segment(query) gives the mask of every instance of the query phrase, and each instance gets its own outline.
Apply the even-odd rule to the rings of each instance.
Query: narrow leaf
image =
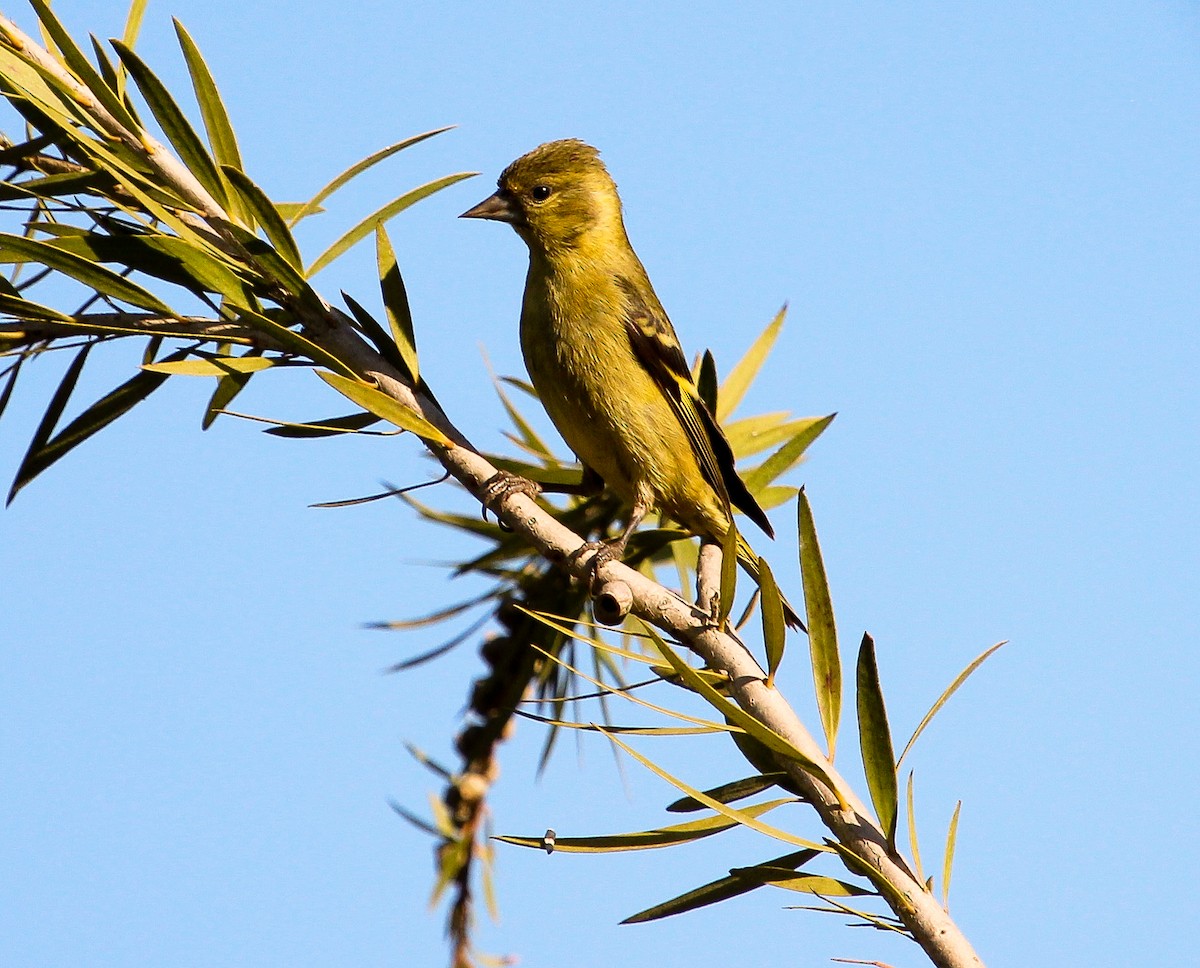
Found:
[[[786,871],[767,871],[760,872],[764,881],[771,886],[796,892],[816,894],[823,897],[875,895],[877,893],[832,877],[816,875],[799,875]]]
[[[122,62],[129,71],[162,131],[183,162],[213,199],[222,206],[229,204],[224,185],[215,162],[180,108],[165,86],[133,50],[120,41],[113,40],[112,44]]]
[[[244,356],[240,357],[219,357],[182,359],[174,361],[161,361],[143,365],[142,370],[169,375],[178,375],[212,377],[222,377],[232,374],[249,374],[279,365],[279,359],[257,356]]]
[[[103,397],[74,419],[60,432],[35,451],[31,449],[23,463],[9,500],[19,489],[70,451],[126,413],[156,390],[166,379],[165,374],[139,373]],[[182,358],[186,351],[181,350],[172,356],[176,359]],[[77,370],[74,375],[77,380]]]
[[[290,423],[272,427],[266,430],[266,434],[287,438],[319,438],[357,432],[378,422],[381,418],[372,413],[357,412],[349,415],[302,423]]]
[[[913,861],[916,880],[923,881],[924,877],[919,846],[915,815],[914,780],[914,774],[911,770],[908,776],[906,788],[906,800],[909,838]]]
[[[414,136],[378,150],[350,167],[335,178],[317,193],[311,200],[300,207],[289,217],[289,222],[294,225],[304,218],[320,210],[320,206],[335,192],[357,176],[387,158],[402,150],[448,130],[454,126],[446,126]]]
[[[135,46],[149,0],[132,0],[122,37],[124,44],[131,48]]]
[[[664,848],[709,837],[740,825],[745,821],[722,815],[718,815],[673,826],[615,835],[571,838],[556,837],[555,851],[574,853],[605,853]],[[791,798],[782,798],[744,808],[738,812],[745,818],[757,818],[781,805],[796,802]],[[544,850],[544,837],[499,836],[494,839],[514,845]],[[600,732],[610,732],[605,728],[598,728]]]
[[[766,774],[760,774],[723,784],[704,791],[705,795],[722,803],[730,803],[754,795],[772,787],[787,779],[788,775],[782,771]],[[688,796],[673,802],[665,808],[669,812],[691,812],[704,809],[704,805]]]
[[[228,373],[220,379],[206,407],[202,420],[202,431],[210,428],[222,411],[226,410],[232,402],[247,385],[251,377],[251,373]]]
[[[687,794],[699,800],[722,815],[734,820],[739,824],[782,842],[805,848],[820,850],[827,850],[831,848],[800,838],[781,829],[773,827],[758,820],[746,810],[738,810],[705,797],[703,793],[670,774],[611,733],[606,733],[608,739],[649,770]],[[789,799],[782,802],[796,802]]]
[[[793,467],[803,456],[806,450],[833,420],[837,414],[831,414],[822,418],[815,418],[808,422],[786,443],[759,465],[746,471],[742,476],[747,487],[752,493],[756,493]]]
[[[836,630],[829,589],[810,505],[806,493],[801,489],[798,505],[798,520],[800,563],[816,699],[829,750],[830,760],[834,758],[840,719],[842,696],[842,676]]]
[[[131,132],[138,129],[137,123],[129,114],[117,93],[110,88],[51,10],[46,0],[30,0],[41,23],[53,40],[70,70],[90,91],[116,121]]]
[[[743,357],[730,372],[720,389],[720,400],[716,415],[719,422],[723,422],[737,407],[765,361],[777,337],[785,317],[787,309],[786,303],[752,345]]]
[[[439,430],[412,410],[370,385],[335,374],[319,371],[318,375],[330,385],[356,404],[401,428],[412,432],[428,442],[448,447],[453,443]]]
[[[918,725],[906,745],[897,763],[898,767],[919,737],[937,713],[964,682],[982,663],[1007,642],[1002,641],[986,650],[972,661],[953,681],[934,703]]]
[[[752,737],[786,760],[798,763],[804,770],[824,783],[837,795],[838,787],[819,764],[804,754],[791,743],[759,720],[722,695],[695,670],[686,664],[683,660],[662,638],[653,627],[645,625],[646,632],[657,648],[686,686],[699,694],[730,723],[741,728]],[[710,798],[703,797],[688,789],[687,793],[711,807]]]
[[[198,47],[179,19],[173,18],[174,27],[192,80],[193,88],[215,159],[220,164],[242,169],[243,164],[235,134],[215,81]]]
[[[246,175],[239,168],[226,164],[220,168],[232,184],[238,195],[263,229],[274,249],[298,272],[303,273],[303,261],[298,247],[284,219],[266,194]]]
[[[759,585],[761,593],[761,612],[764,643],[768,665],[767,688],[773,688],[775,675],[781,663],[784,654],[786,631],[782,597],[768,563],[759,556]],[[810,639],[812,626],[810,617]]]
[[[238,311],[238,320],[270,335],[288,351],[296,353],[345,377],[356,380],[357,376],[349,366],[323,347],[303,335],[274,320],[270,316],[252,311],[242,307]]]
[[[894,843],[897,819],[898,799],[898,786],[893,747],[877,668],[873,638],[865,633],[860,647],[857,666],[857,708],[862,759],[871,799],[882,827],[890,844]]]
[[[38,456],[49,440],[74,390],[92,344],[84,345],[69,366],[34,433],[26,453],[18,469],[6,501],[6,505],[11,503],[18,492],[44,469],[44,465],[39,466]]]
[[[477,172],[463,172],[436,179],[397,198],[362,220],[335,242],[317,258],[304,274],[311,278],[330,264],[373,231],[376,225],[385,222],[417,202],[453,184],[478,174]]]
[[[722,554],[720,576],[718,625],[723,628],[733,608],[736,595],[737,567],[737,553],[739,536],[736,525],[731,518],[728,530],[722,541]]]
[[[382,356],[402,373],[411,378],[411,374],[406,373],[406,365],[395,344],[381,325],[371,314],[347,293],[343,290],[342,295],[355,320],[361,329]]]
[[[142,287],[106,268],[49,243],[0,232],[0,262],[31,261],[54,269],[103,294],[144,309],[168,316],[174,315],[171,308]]]
[[[405,287],[393,248],[382,223],[375,226],[378,271],[383,302],[394,342],[415,385],[420,379],[413,321]]]
[[[958,800],[956,804],[948,829],[943,868],[943,907],[948,910],[948,898],[952,873],[962,801]]]
[[[623,924],[642,923],[682,913],[735,897],[763,886],[768,882],[758,873],[763,870],[797,869],[820,854],[817,850],[807,849],[783,855],[753,867],[740,868],[726,877],[716,880],[624,919]]]

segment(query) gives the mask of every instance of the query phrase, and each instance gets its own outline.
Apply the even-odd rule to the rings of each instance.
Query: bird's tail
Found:
[[[758,557],[742,535],[738,533],[737,540],[737,560],[743,569],[756,584],[760,584],[760,570],[758,564]],[[798,614],[786,598],[781,594],[785,621],[788,626],[794,629],[807,632],[807,630]]]

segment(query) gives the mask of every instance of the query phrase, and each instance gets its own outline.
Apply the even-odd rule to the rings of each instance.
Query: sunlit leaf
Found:
[[[263,229],[274,249],[298,272],[303,271],[303,260],[294,238],[284,219],[265,192],[237,167],[225,163],[221,168],[242,201]]]
[[[323,188],[308,202],[301,206],[288,218],[293,225],[302,219],[320,210],[320,206],[335,192],[355,177],[381,161],[406,148],[451,129],[454,126],[447,126],[416,135],[376,151],[341,173]]]
[[[447,447],[453,445],[447,436],[418,414],[374,387],[353,379],[349,379],[338,374],[319,371],[318,375],[342,394],[363,408],[405,430],[410,431],[427,441]]]
[[[964,682],[981,664],[1006,643],[1002,641],[994,645],[975,658],[953,681],[934,703],[922,719],[908,741],[897,762],[897,768],[903,760],[916,741],[937,713]]]
[[[802,458],[806,450],[833,420],[836,414],[832,414],[821,418],[808,418],[798,422],[804,425],[787,442],[771,455],[761,464],[742,473],[743,480],[750,491],[755,493],[764,488],[790,469]]]
[[[315,260],[305,273],[306,277],[312,277],[333,262],[356,244],[374,231],[376,225],[384,223],[417,202],[451,185],[478,174],[477,172],[462,172],[436,179],[400,196],[359,222],[336,241]]]
[[[414,384],[420,381],[416,343],[412,317],[405,286],[400,272],[395,254],[383,224],[379,223],[375,228],[376,235],[377,263],[382,297],[387,317],[395,345]]]
[[[216,164],[190,123],[168,90],[134,51],[121,42],[114,40],[112,44],[122,62],[128,70],[164,134],[183,162],[213,199],[221,206],[228,204],[225,188]]]
[[[949,826],[943,864],[943,907],[948,910],[948,901],[954,857],[956,847],[958,827],[962,804],[960,799],[956,804]]]
[[[801,489],[798,505],[799,553],[816,699],[829,751],[830,760],[834,758],[840,719],[842,696],[842,678],[836,630],[829,588],[811,509],[806,493]]]
[[[137,123],[129,114],[118,94],[110,88],[51,10],[46,0],[30,0],[40,22],[52,39],[70,69],[96,98],[116,121],[130,131],[137,131]]]
[[[716,415],[719,422],[724,422],[737,407],[765,361],[778,335],[786,314],[788,306],[784,305],[752,345],[743,357],[733,368],[720,388],[720,397]]]

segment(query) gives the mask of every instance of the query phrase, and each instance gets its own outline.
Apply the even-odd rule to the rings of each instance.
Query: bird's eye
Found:
[[[531,196],[534,201],[539,202],[545,201],[551,195],[552,191],[550,187],[545,185],[536,185],[531,191]]]

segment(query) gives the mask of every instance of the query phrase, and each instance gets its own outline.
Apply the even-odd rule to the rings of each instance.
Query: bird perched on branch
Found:
[[[595,148],[572,138],[544,144],[514,161],[500,175],[497,192],[461,216],[508,222],[528,246],[530,258],[520,321],[520,341],[529,376],[552,422],[584,466],[585,483],[607,485],[632,507],[624,533],[607,544],[602,557],[621,557],[629,537],[650,510],[657,509],[697,535],[721,542],[730,528],[732,504],[773,537],[771,522],[736,472],[731,446],[699,394],[675,331],[626,235],[617,188]],[[739,540],[739,561],[757,579],[757,559],[744,540]],[[787,607],[790,624],[800,624],[793,611]]]

